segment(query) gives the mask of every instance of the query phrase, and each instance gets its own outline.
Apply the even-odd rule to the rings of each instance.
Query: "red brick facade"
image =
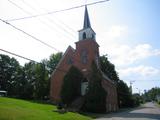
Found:
[[[50,94],[51,100],[55,101],[53,102],[58,102],[61,100],[60,95],[61,88],[63,83],[63,80],[64,76],[71,66],[72,65],[76,66],[82,72],[87,79],[90,71],[91,71],[91,67],[92,61],[95,61],[97,65],[99,68],[100,70],[99,63],[99,46],[95,40],[95,35],[94,31],[90,28],[90,23],[87,11],[87,9],[86,8],[85,15],[84,27],[80,32],[80,39],[77,43],[76,41],[76,49],[73,49],[70,45],[67,49],[62,58],[57,66],[55,70],[52,74],[51,79],[51,85]],[[117,94],[116,85],[106,76],[102,73],[103,74],[102,87],[106,90],[107,94],[106,99],[106,112],[112,111],[116,111],[118,108],[117,98]],[[86,39],[86,35],[87,33],[87,37]],[[84,34],[85,32],[85,36]]]
[[[57,68],[53,73],[51,79],[51,92],[50,90],[51,99],[55,102],[59,102],[60,100],[60,95],[61,87],[63,83],[63,78],[66,73],[69,69],[71,65],[73,65],[77,67],[78,69],[82,71],[86,78],[88,78],[89,71],[91,70],[91,64],[93,60],[96,61],[97,54],[99,58],[99,48],[98,44],[94,41],[90,39],[86,39],[78,42],[76,42],[76,49],[74,50],[73,48],[69,46],[61,60],[57,66]],[[105,90],[107,91],[106,101],[107,105],[106,103],[107,112],[111,111],[115,111],[118,109],[117,98],[117,93],[115,84],[104,75],[103,76],[102,85]],[[87,62],[86,64],[82,63],[81,56],[83,50],[87,51]]]

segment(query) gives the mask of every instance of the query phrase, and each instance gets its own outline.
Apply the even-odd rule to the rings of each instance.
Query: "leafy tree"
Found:
[[[142,102],[143,104],[143,99],[141,95],[140,97],[140,94],[136,93],[132,95],[133,102],[133,106],[139,106]]]
[[[103,72],[112,80],[117,83],[117,90],[119,107],[132,107],[137,104],[136,102],[138,97],[136,96],[132,96],[132,95],[129,88],[128,88],[127,84],[123,82],[123,81],[119,79],[118,73],[116,72],[114,64],[111,63],[106,56],[101,56],[100,59],[100,63],[102,72]]]
[[[16,72],[17,70],[20,66],[17,60],[13,58],[8,57],[10,56],[0,54],[0,89],[8,91],[8,95],[11,96],[15,93],[12,92],[16,89],[15,87],[17,72]]]
[[[44,99],[44,97],[49,96],[49,94],[50,84],[49,86],[50,81],[49,77],[55,68],[62,56],[62,53],[58,53],[56,54],[52,54],[49,59],[49,60],[44,59],[41,63],[36,63],[31,61],[25,64],[24,67],[20,66],[17,60],[13,58],[8,57],[10,56],[0,54],[0,89],[8,91],[8,95],[14,97],[16,97],[26,99]]]
[[[105,112],[106,110],[106,94],[107,96],[106,92],[102,86],[101,81],[102,83],[102,76],[100,70],[98,69],[96,64],[94,63],[96,62],[93,62],[91,68],[92,68],[91,71],[89,81],[88,89],[87,93],[85,97],[86,97],[84,108],[84,110],[91,112]]]
[[[47,64],[47,68],[49,72],[50,76],[51,75],[53,71],[56,67],[62,57],[63,53],[62,55],[62,52],[58,52],[60,53],[53,54],[50,56],[48,62],[45,64]]]
[[[35,79],[35,72],[34,71],[36,63],[34,62],[30,62],[25,64],[23,69],[24,71],[25,76],[24,87],[23,91],[22,98],[29,99],[33,99],[34,95],[34,91],[35,81],[36,77]]]
[[[17,82],[16,87],[18,91],[17,93],[17,97],[19,98],[23,98],[27,99],[28,95],[27,97],[28,91],[27,93],[28,89],[27,88],[29,87],[26,87],[30,85],[26,78],[28,77],[26,77],[25,68],[23,67],[17,71],[19,74],[17,78]]]
[[[17,73],[13,76],[15,76],[15,80],[14,80],[12,92],[12,96],[19,98],[21,98],[21,96],[23,92],[24,85],[25,79],[25,75],[23,69],[23,67],[19,66],[21,67],[18,67],[15,73]]]
[[[119,80],[119,78],[117,72],[116,72],[114,64],[111,63],[105,55],[104,55],[100,57],[100,64],[102,72],[103,72],[112,80],[118,82]]]
[[[35,98],[33,99],[44,99],[44,97],[47,97],[49,93],[48,84],[49,80],[48,76],[48,72],[45,68],[45,64],[41,63],[40,63],[28,62],[30,63],[26,63],[23,70],[24,70],[25,74],[25,82],[23,91],[22,96],[24,98],[31,99]]]
[[[61,91],[61,98],[63,103],[69,105],[73,100],[79,96],[81,96],[81,80],[83,79],[83,75],[80,71],[79,69],[74,66],[71,66],[69,70],[64,77],[63,83]]]
[[[48,84],[49,80],[48,75],[48,73],[45,69],[45,65],[43,63],[39,63],[35,65],[35,72],[34,70],[35,74],[35,81],[34,92],[35,96],[33,96],[37,99],[44,99],[44,97],[47,97],[49,93],[47,86],[48,87],[49,87]]]
[[[125,83],[121,80],[119,80],[117,84],[118,99],[119,107],[133,107],[134,102],[133,104],[133,102],[132,95],[129,88],[126,83]]]
[[[160,95],[160,88],[156,87],[153,88],[146,92],[145,93],[143,96],[146,101],[148,100],[152,101],[150,100],[156,101],[157,94],[158,95]]]

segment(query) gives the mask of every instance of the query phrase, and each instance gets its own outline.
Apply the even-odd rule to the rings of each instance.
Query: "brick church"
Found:
[[[63,83],[63,79],[66,73],[66,72],[63,71],[68,71],[71,66],[73,65],[77,67],[83,74],[85,76],[86,80],[81,83],[81,94],[82,96],[86,94],[85,93],[88,83],[88,79],[89,72],[91,69],[92,60],[93,61],[95,61],[97,65],[97,66],[100,70],[99,61],[99,46],[97,42],[96,41],[96,34],[92,28],[91,26],[89,17],[87,7],[85,7],[84,20],[83,29],[79,30],[79,40],[74,44],[76,44],[76,48],[75,49],[70,46],[68,47],[60,61],[57,66],[55,70],[52,74],[51,79],[51,85],[50,94],[51,100],[55,102],[59,102],[61,100],[60,95],[61,88]],[[117,96],[117,92],[115,83],[111,80],[103,73],[102,72],[103,78],[102,83],[102,87],[107,91],[106,102],[106,112],[112,111],[116,111],[118,109]]]

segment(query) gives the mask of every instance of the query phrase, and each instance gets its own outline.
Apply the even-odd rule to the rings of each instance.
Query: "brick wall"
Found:
[[[90,39],[87,39],[83,40],[76,42],[76,47],[75,51],[72,47],[69,46],[62,58],[57,66],[57,68],[53,73],[51,77],[51,87],[50,94],[51,100],[53,100],[55,102],[59,102],[60,100],[60,93],[63,82],[63,79],[66,73],[72,65],[76,66],[79,70],[81,70],[84,75],[87,79],[88,77],[88,75],[91,70],[91,64],[93,63],[91,62],[96,60],[96,55],[99,59],[99,46],[96,41]],[[117,98],[117,93],[115,84],[113,84],[113,82],[105,78],[102,80],[102,84],[103,88],[107,91],[106,102],[106,104],[107,112],[111,111],[115,111],[118,109]],[[81,55],[83,50],[87,51],[87,63],[82,63]],[[70,64],[69,59],[72,59],[72,61]]]

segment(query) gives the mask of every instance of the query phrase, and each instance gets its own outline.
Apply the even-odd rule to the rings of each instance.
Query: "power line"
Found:
[[[30,15],[31,15],[31,13],[25,10],[21,7],[12,1],[10,0],[8,0],[9,2],[24,12]]]
[[[1,21],[11,26],[19,31],[20,31],[25,34],[34,39],[37,41],[38,41],[47,46],[59,52],[60,52],[60,51],[46,43],[33,36],[18,28],[14,26],[8,22],[7,22],[4,20],[0,19],[0,21]],[[16,53],[11,52],[1,49],[0,50],[5,52],[16,56],[27,60],[33,61],[37,63],[39,63],[35,61],[28,58],[24,57],[20,55],[14,54]],[[63,70],[58,68],[54,68],[63,72],[65,71]],[[78,60],[77,62],[79,62]],[[67,72],[67,71],[66,70],[66,72]]]
[[[73,7],[60,10],[53,11],[45,13],[35,15],[24,17],[14,19],[4,20],[6,21],[10,22],[8,21],[14,21],[26,19],[38,17],[47,15],[54,14],[60,12],[68,11],[74,9],[75,9],[86,6],[87,5],[88,6],[96,4],[106,2],[110,0],[102,0],[100,1],[94,2],[86,4]]]
[[[32,61],[38,63],[40,63],[36,61],[31,59],[17,54],[3,49],[0,49],[0,51],[2,51],[10,54],[24,59],[27,60]]]
[[[73,28],[66,24],[62,21],[55,16],[54,15],[54,20],[55,18],[56,17],[56,18],[58,21],[58,22],[62,24],[66,27],[73,32],[77,32],[77,31],[73,29]],[[33,1],[36,5],[40,6],[40,4],[38,2],[34,1]],[[45,8],[39,8],[42,9],[46,12],[49,11]],[[24,2],[25,0],[22,1]]]
[[[134,82],[160,82],[160,80],[158,79],[151,79],[147,80],[134,80]],[[129,80],[125,80],[123,81],[130,82]],[[132,80],[131,79],[131,81],[132,81]]]
[[[18,8],[25,13],[29,15],[32,15],[32,13],[27,11],[14,2],[9,0],[8,0],[9,2]],[[52,29],[54,28],[48,24],[40,19],[38,19],[41,23],[45,25],[52,30],[56,31],[54,30],[56,29]],[[24,4],[28,6],[32,9],[36,11],[38,11],[30,5],[24,1],[23,2]],[[67,32],[66,30],[65,32]],[[53,24],[53,21],[52,22]]]
[[[52,19],[48,19],[51,23],[55,23],[56,26],[59,26],[57,28],[59,28],[65,32],[66,34],[67,32],[69,36],[69,33],[72,37],[72,39],[76,37],[75,36],[66,30],[66,29],[59,25],[54,21]],[[27,11],[14,2],[9,0],[8,0],[9,2],[18,8],[25,13],[29,15],[32,15],[32,13]],[[54,28],[50,25],[40,19],[38,19],[41,23],[45,25],[52,30],[54,30],[54,33],[56,31],[57,32],[55,29],[55,28]],[[23,0],[23,3],[27,6],[34,10],[34,11],[38,12],[37,9],[36,9],[29,4]],[[61,37],[60,34],[59,36]],[[67,35],[66,37],[68,37]],[[57,35],[57,34],[56,33],[56,35]],[[71,37],[70,38],[71,40]]]
[[[39,42],[40,42],[48,47],[49,47],[57,51],[57,52],[61,52],[59,50],[52,46],[48,44],[37,38],[33,36],[28,33],[27,33],[24,31],[14,26],[8,22],[7,22],[4,20],[0,19],[0,21],[1,21],[11,26],[21,32],[25,34]],[[77,60],[77,62],[81,63],[77,58],[74,60]]]
[[[19,28],[18,28],[15,26],[4,20],[0,19],[0,21],[4,22],[5,23],[10,26],[11,26],[17,30],[23,33],[37,41],[45,45],[46,46],[55,50],[58,52],[61,52],[59,50],[52,46],[39,39],[32,35],[26,32]]]
[[[41,62],[38,62],[29,58],[25,57],[21,55],[19,55],[15,53],[2,49],[0,49],[0,51],[2,51],[9,54],[16,56],[20,58],[34,62],[39,64]],[[67,71],[62,69],[56,68],[55,69],[60,71],[63,72],[67,73]]]
[[[53,19],[47,18],[45,19],[47,19],[52,23],[56,23],[54,24],[58,26],[58,28],[60,28],[64,31],[74,37],[72,38],[75,38],[75,36],[69,32],[63,27],[57,24]],[[25,5],[26,5],[35,11],[38,12],[38,10],[24,0],[22,0]],[[71,27],[70,29],[68,26],[65,27],[69,28],[71,31]],[[45,9],[45,11],[46,11],[46,10]],[[65,25],[65,24],[64,23],[64,25]],[[73,30],[74,29],[72,29],[72,30]],[[74,30],[74,32],[75,32],[75,31]]]
[[[52,23],[54,22],[56,25],[62,28],[62,30],[65,30],[65,32],[66,32],[70,34],[74,37],[73,34],[70,33],[66,30],[62,27],[57,24],[54,20],[48,17],[47,19]],[[37,11],[37,12],[39,11],[30,4],[24,0],[22,0],[25,5],[26,5],[35,11]],[[58,22],[62,22],[60,23],[66,26],[65,29],[66,27],[73,32],[77,32],[70,27],[64,23],[60,20],[58,18]],[[46,9],[42,9],[46,12],[48,11]],[[34,0],[34,2],[35,2],[35,1]],[[37,4],[37,3],[36,2],[36,4]],[[55,17],[54,18],[55,20]]]

